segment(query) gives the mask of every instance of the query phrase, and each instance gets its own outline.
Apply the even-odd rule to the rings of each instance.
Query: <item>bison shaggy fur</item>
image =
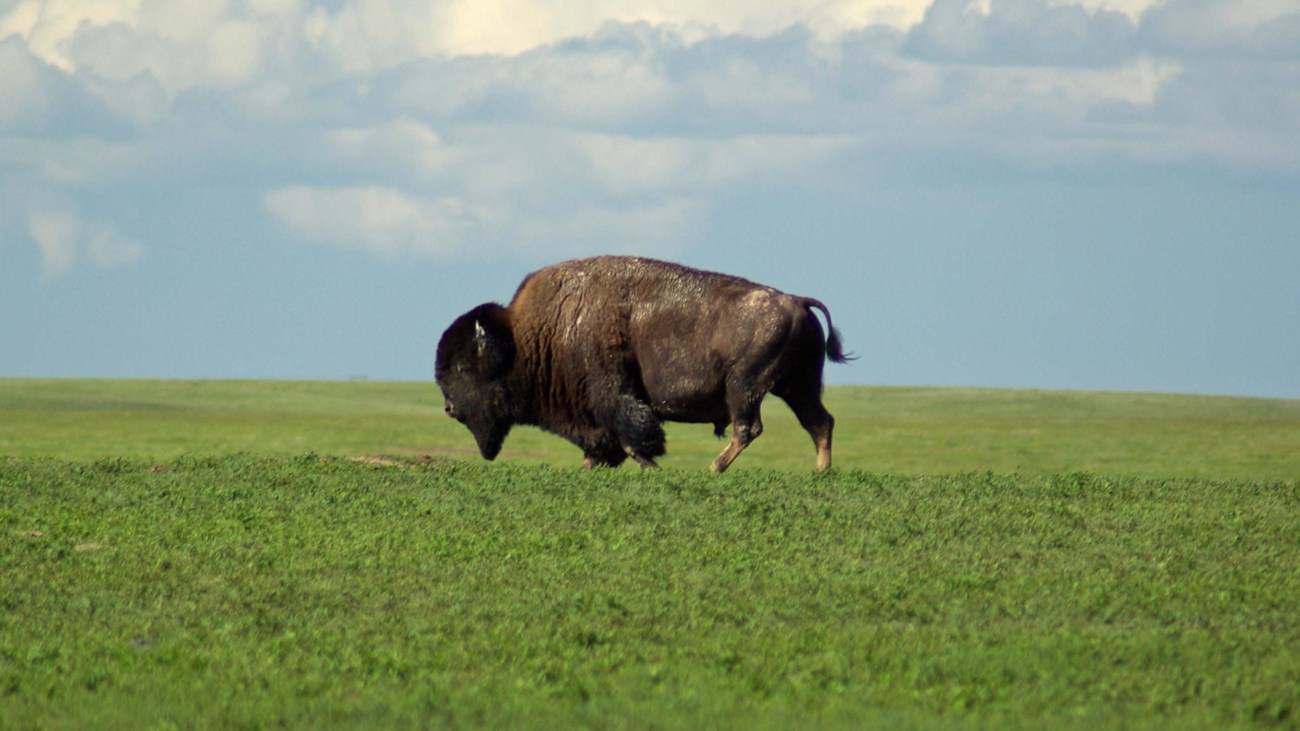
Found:
[[[469,427],[484,459],[495,459],[513,424],[533,425],[566,438],[583,450],[585,466],[618,466],[629,456],[646,468],[665,452],[664,421],[713,424],[720,437],[731,424],[731,440],[710,468],[721,473],[762,431],[760,404],[769,392],[786,401],[814,441],[818,470],[830,467],[834,420],[821,403],[824,360],[847,361],[826,306],[814,299],[792,295],[739,278],[645,258],[605,256],[563,262],[536,271],[523,280],[508,307],[486,302],[456,319],[441,336],[436,355],[436,380],[444,395],[446,413]],[[822,312],[828,328],[824,332],[813,308]]]

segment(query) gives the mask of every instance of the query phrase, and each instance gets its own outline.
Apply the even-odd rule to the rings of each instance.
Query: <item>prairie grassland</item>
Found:
[[[838,468],[913,475],[976,471],[1050,473],[1079,471],[1157,477],[1179,477],[1300,479],[1300,401],[1174,395],[965,389],[831,387],[825,401],[837,420],[835,461]],[[184,454],[225,455],[242,452],[291,456],[310,452],[340,456],[385,455],[478,458],[472,438],[464,428],[441,413],[441,397],[432,383],[332,382],[0,380],[0,454],[86,460],[113,458],[170,459]],[[812,444],[783,403],[773,397],[764,405],[765,434],[736,463],[734,469],[812,469]],[[578,465],[582,458],[577,449],[563,440],[526,426],[513,431],[499,460],[507,464]],[[669,453],[661,462],[668,468],[704,469],[722,447],[708,426],[669,424]]]
[[[1144,729],[1295,728],[1300,706],[1300,411],[1297,402],[1156,395],[879,388],[829,388],[826,401],[838,419],[835,471],[813,475],[810,443],[778,401],[768,405],[767,432],[726,476],[704,472],[719,445],[705,427],[673,427],[665,470],[577,470],[577,448],[532,429],[517,429],[498,463],[481,462],[465,429],[445,417],[430,384],[0,380],[0,728],[338,727],[437,728],[661,728]]]

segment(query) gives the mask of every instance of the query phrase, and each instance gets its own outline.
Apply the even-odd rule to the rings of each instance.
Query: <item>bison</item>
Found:
[[[838,363],[848,361],[827,307],[816,299],[791,295],[740,278],[645,258],[603,256],[562,262],[536,271],[523,280],[508,307],[486,302],[459,317],[444,332],[437,347],[435,376],[445,398],[445,412],[470,429],[485,460],[494,460],[514,424],[533,425],[568,439],[583,450],[585,466],[619,466],[628,456],[646,468],[665,452],[664,421],[713,424],[720,438],[730,422],[732,439],[710,467],[722,473],[762,431],[760,404],[772,392],[788,404],[815,444],[817,470],[830,467],[834,419],[821,402],[824,357]],[[813,308],[824,314],[829,335],[825,336]]]

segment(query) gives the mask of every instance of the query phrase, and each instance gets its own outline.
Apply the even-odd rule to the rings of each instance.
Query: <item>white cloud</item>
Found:
[[[244,3],[210,0],[22,0],[0,18],[0,38],[13,32],[23,36],[37,55],[67,72],[93,61],[69,51],[76,37],[112,27],[129,33],[144,50],[161,42],[172,45],[172,54],[187,57],[179,71],[148,54],[130,67],[146,66],[159,77],[190,85],[216,79],[244,78],[265,57],[267,34],[284,32],[286,21],[306,43],[349,72],[375,72],[417,59],[481,54],[516,55],[570,38],[589,36],[608,23],[643,22],[678,29],[696,38],[722,34],[768,35],[797,24],[806,25],[827,39],[873,23],[905,28],[919,21],[929,0],[718,0],[706,4],[685,0],[572,0],[558,4],[534,0],[354,0],[311,7],[301,0],[260,0]],[[98,64],[101,73],[112,73],[112,65]]]
[[[707,102],[720,108],[759,109],[772,109],[782,107],[796,107],[814,103],[818,85],[808,83],[810,79],[804,75],[807,69],[774,69],[766,66],[762,57],[750,58],[734,55],[711,67],[694,70],[690,83],[692,90]]]
[[[97,26],[86,26],[60,46],[66,50],[67,63],[105,80],[119,82],[145,75],[155,78],[173,93],[189,88],[203,81],[198,66],[197,48],[138,28],[126,23],[116,23]]]
[[[173,0],[139,0],[131,4],[138,8],[131,19],[131,23],[146,31],[183,43],[200,43],[206,40],[227,15],[229,11],[227,0],[186,0],[180,3]]]
[[[982,64],[1075,66],[1082,65],[1109,65],[1125,61],[1138,52],[1134,42],[1136,25],[1130,17],[1120,12],[1099,8],[1090,11],[1076,4],[1050,4],[1037,0],[1004,0],[981,7],[971,0],[936,0],[927,11],[923,22],[908,32],[908,50],[919,57],[934,61]]]
[[[75,215],[60,211],[37,211],[28,218],[28,233],[39,248],[42,262],[42,278],[48,281],[64,276],[72,270],[83,253],[89,256],[92,263],[101,268],[114,268],[131,264],[142,256],[144,248],[140,242],[117,233],[110,224],[87,224]]]
[[[615,252],[667,257],[679,254],[698,242],[699,232],[707,213],[707,206],[696,200],[680,197],[632,204],[584,204],[549,215],[523,214],[516,218],[507,232],[511,238],[505,250],[526,253],[538,259]]]
[[[297,186],[273,190],[263,197],[267,211],[293,234],[310,242],[366,251],[394,260],[486,258],[504,254],[544,257],[616,249],[662,255],[679,250],[693,241],[704,211],[700,204],[684,198],[621,205],[590,202],[571,206],[531,207],[503,202],[490,205],[457,197],[422,197],[385,187],[331,188]]]
[[[1294,59],[1300,56],[1300,2],[1293,0],[1170,0],[1150,10],[1143,18],[1143,27],[1157,48],[1176,53],[1232,52],[1236,54],[1285,56]]]
[[[51,280],[67,274],[74,266],[77,256],[77,244],[81,234],[80,222],[76,217],[61,213],[45,212],[33,215],[29,220],[28,229],[30,235],[39,247],[42,263],[42,275],[45,280]]]
[[[0,40],[0,67],[5,70],[0,76],[0,129],[10,129],[42,119],[49,102],[48,82],[42,78],[42,64],[18,42],[13,40]]]
[[[22,0],[0,19],[0,38],[15,32],[25,38],[32,51],[48,63],[67,71],[73,70],[76,64],[64,54],[64,44],[83,28],[96,27],[132,20],[139,12],[142,0]]]
[[[437,36],[446,25],[435,3],[422,0],[357,0],[344,4],[334,11],[318,6],[311,10],[304,27],[306,39],[317,51],[332,59],[349,73],[372,72],[438,53]]]
[[[700,3],[683,0],[541,3],[532,0],[196,0],[21,0],[0,13],[0,107],[0,189],[47,185],[69,201],[128,185],[200,191],[211,185],[268,190],[258,210],[298,238],[400,259],[481,256],[541,247],[579,250],[616,243],[667,250],[698,237],[722,198],[759,186],[792,190],[879,162],[965,155],[1039,167],[1088,165],[1091,160],[1223,165],[1234,169],[1294,173],[1300,68],[1285,49],[1300,46],[1295,0],[1243,0],[1229,19],[1220,0],[823,0]],[[105,221],[74,233],[55,217],[28,226],[42,248],[46,277],[59,276],[80,262],[108,266],[130,262],[144,249]]]
[[[539,112],[551,118],[585,123],[614,124],[629,122],[653,113],[671,98],[673,91],[670,82],[651,60],[624,53],[587,52],[583,53],[537,53],[521,59],[514,66],[511,81],[517,92],[527,94]]]
[[[232,21],[223,22],[217,25],[207,40],[210,72],[218,83],[232,84],[245,82],[253,78],[262,67],[266,34],[262,27],[251,21]]]
[[[471,240],[470,233],[490,228],[493,215],[488,210],[471,206],[456,197],[423,199],[386,187],[322,188],[296,186],[270,191],[264,198],[264,204],[273,217],[306,240],[348,248],[361,248],[391,259],[453,257],[462,254]]]
[[[511,117],[522,117],[545,125],[607,127],[641,123],[664,115],[682,91],[665,72],[663,52],[677,42],[675,37],[645,41],[651,44],[662,42],[669,46],[609,43],[574,43],[564,47],[539,49],[513,58],[479,57],[415,63],[391,73],[393,103],[401,106],[406,113],[462,121],[499,122]]]
[[[475,0],[447,2],[441,17],[436,46],[437,51],[453,55],[492,54],[515,55],[564,37],[585,34],[573,31],[592,22],[590,15],[584,18],[579,3],[555,3],[544,5],[526,0]]]
[[[929,0],[715,0],[706,4],[689,0],[582,0],[548,4],[535,0],[447,0],[443,2],[388,0],[357,0],[333,11],[318,7],[311,12],[307,33],[317,47],[328,50],[351,71],[376,70],[416,58],[485,54],[514,55],[567,39],[592,35],[607,23],[645,23],[679,29],[694,37],[728,34],[768,35],[797,24],[805,24],[829,37],[873,23],[904,27],[919,21]]]
[[[277,16],[295,16],[301,13],[307,0],[246,0],[249,7],[258,14]]]
[[[113,268],[123,266],[134,262],[141,257],[144,252],[143,244],[136,240],[119,234],[110,228],[105,227],[89,232],[87,243],[88,252],[93,262],[102,268]]]
[[[853,138],[786,135],[746,135],[716,139],[653,137],[523,129],[513,125],[464,128],[450,141],[423,123],[404,118],[391,124],[338,130],[327,135],[332,158],[364,177],[387,180],[389,184],[344,187],[288,186],[265,195],[265,209],[298,238],[349,248],[361,248],[388,257],[441,258],[525,251],[593,251],[613,245],[666,254],[696,239],[710,212],[709,197],[729,187],[764,180],[794,186],[829,158],[853,148]]]
[[[814,7],[805,23],[822,37],[834,37],[846,31],[871,26],[883,26],[895,28],[906,28],[920,22],[929,1],[900,0],[892,2],[888,0],[829,0]]]
[[[368,127],[338,129],[328,134],[328,147],[335,157],[358,171],[372,171],[378,174],[398,174],[420,180],[435,179],[444,173],[462,157],[463,153],[448,146],[439,134],[429,126],[408,117],[404,117],[391,122]]]
[[[579,136],[574,142],[590,169],[592,178],[605,190],[618,194],[710,188],[740,183],[770,173],[790,179],[805,173],[835,155],[851,149],[855,144],[853,138],[845,136],[822,137],[802,136],[746,135],[720,140],[669,138],[636,138],[621,136],[592,134]]]
[[[221,0],[46,0],[24,0],[0,18],[0,38],[15,33],[42,60],[66,72],[90,71],[104,80],[127,81],[148,73],[172,94],[207,85],[229,85],[247,82],[265,70],[272,55],[299,44],[302,9],[299,2],[272,0],[236,4]]]
[[[1026,110],[1031,108],[1040,113],[1060,114],[1064,118],[1078,119],[1094,105],[1112,102],[1124,102],[1135,105],[1151,105],[1155,100],[1160,90],[1180,73],[1180,66],[1147,58],[1138,58],[1121,66],[1093,69],[1064,70],[1048,67],[994,67],[980,69],[963,75],[970,83],[962,92],[969,109],[977,110],[984,115],[1004,116],[1013,113],[1015,109]]]
[[[1049,0],[1049,4],[1054,6],[1073,5],[1078,5],[1090,11],[1109,10],[1123,13],[1133,19],[1137,19],[1142,13],[1165,0]]]
[[[277,40],[274,26],[243,19],[222,19],[202,28],[201,34],[194,28],[175,29],[175,33],[163,32],[171,26],[146,23],[118,23],[82,28],[63,45],[68,59],[79,69],[109,81],[126,82],[146,76],[154,80],[172,96],[195,88],[235,86],[256,79],[266,69],[269,55]]]

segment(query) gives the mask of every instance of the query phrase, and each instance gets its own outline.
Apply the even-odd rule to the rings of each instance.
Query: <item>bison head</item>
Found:
[[[493,461],[515,421],[505,378],[514,363],[515,347],[507,310],[498,304],[490,303],[477,307],[455,320],[442,336],[437,349],[435,376],[444,396],[446,413],[466,426],[474,436],[483,457]]]

